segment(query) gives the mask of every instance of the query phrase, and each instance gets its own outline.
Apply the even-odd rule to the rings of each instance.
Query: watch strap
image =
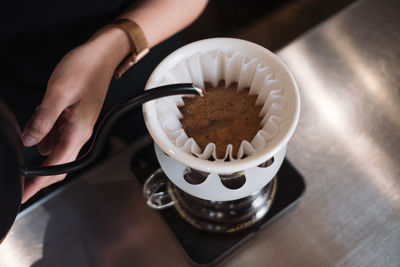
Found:
[[[108,25],[108,27],[116,27],[124,31],[127,36],[128,37],[131,49],[131,53],[127,56],[125,58],[119,65],[115,70],[114,77],[118,79],[130,68],[144,56],[149,52],[149,48],[148,43],[144,34],[141,28],[133,21],[129,19],[124,18],[120,18],[115,20]]]

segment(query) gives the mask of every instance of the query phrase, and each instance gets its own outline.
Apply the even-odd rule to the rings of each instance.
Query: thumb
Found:
[[[51,101],[54,102],[50,105],[49,100],[45,98],[35,112],[26,125],[22,133],[22,138],[24,146],[32,146],[38,144],[50,131],[53,127],[58,118],[67,105],[59,101]]]

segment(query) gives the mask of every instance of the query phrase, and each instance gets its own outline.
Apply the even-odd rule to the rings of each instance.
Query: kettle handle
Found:
[[[148,101],[158,98],[173,95],[192,95],[196,94],[201,96],[203,95],[202,90],[191,83],[183,83],[181,84],[171,84],[144,91],[142,94],[131,98],[113,107],[105,116],[100,123],[95,132],[94,138],[88,151],[82,156],[74,161],[58,165],[34,167],[24,166],[20,167],[20,173],[26,176],[51,176],[76,171],[86,167],[94,161],[100,153],[113,126],[122,116]]]

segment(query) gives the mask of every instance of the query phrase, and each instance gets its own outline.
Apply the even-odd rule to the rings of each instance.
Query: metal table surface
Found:
[[[279,52],[279,56],[285,61],[295,76],[301,90],[302,112],[298,127],[288,147],[288,158],[306,178],[307,190],[298,206],[271,224],[222,265],[231,266],[400,266],[400,28],[400,2],[396,0],[368,0],[357,3],[301,37]],[[139,146],[134,143],[128,150],[86,174],[19,215],[9,235],[0,247],[0,266],[189,266],[188,262],[167,230],[156,211],[147,208],[142,198],[140,186],[129,169],[130,154]]]

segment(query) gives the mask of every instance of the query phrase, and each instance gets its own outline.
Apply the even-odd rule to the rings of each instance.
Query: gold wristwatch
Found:
[[[148,43],[142,30],[136,23],[129,19],[121,18],[122,19],[117,19],[110,23],[107,27],[117,27],[125,32],[129,40],[131,49],[131,53],[122,61],[116,69],[114,74],[114,78],[118,79],[130,68],[143,57],[149,52],[149,48]]]

